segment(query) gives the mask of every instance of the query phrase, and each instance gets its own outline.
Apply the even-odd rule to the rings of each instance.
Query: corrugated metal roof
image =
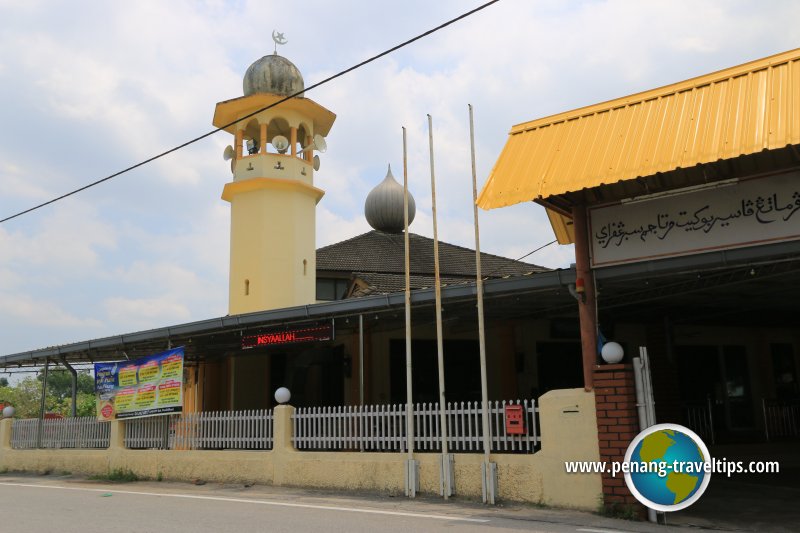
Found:
[[[488,209],[554,196],[659,173],[800,143],[800,48],[668,86],[513,126],[506,144],[478,199],[478,206]]]

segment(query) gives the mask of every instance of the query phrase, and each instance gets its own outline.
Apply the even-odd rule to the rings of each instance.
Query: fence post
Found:
[[[12,418],[6,418],[1,420],[0,421],[0,450],[10,450],[11,448],[13,420]]]
[[[294,447],[292,442],[293,430],[293,422],[292,417],[295,411],[294,407],[290,405],[277,405],[273,411],[273,451],[294,451]]]
[[[113,420],[109,422],[111,424],[109,444],[109,450],[125,450],[125,422],[122,420]]]

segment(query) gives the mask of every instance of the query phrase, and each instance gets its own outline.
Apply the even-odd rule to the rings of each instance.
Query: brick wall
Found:
[[[607,463],[623,461],[628,445],[639,432],[638,414],[636,406],[636,394],[632,366],[628,364],[595,365],[593,373],[596,401],[599,447],[601,460]],[[634,508],[641,515],[645,510],[628,490],[622,474],[612,477],[610,472],[602,474],[604,504],[608,509],[621,506]]]

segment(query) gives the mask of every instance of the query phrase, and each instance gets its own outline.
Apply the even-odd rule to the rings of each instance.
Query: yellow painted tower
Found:
[[[270,108],[270,106],[304,89],[302,76],[294,64],[276,53],[261,58],[249,67],[244,78],[244,96],[217,103],[212,124],[234,135],[234,144],[225,149],[225,158],[231,161],[232,181],[225,185],[221,198],[231,203],[229,315],[308,304],[316,301],[316,275],[315,208],[325,192],[313,185],[313,175],[320,162],[314,151],[325,151],[325,139],[336,117],[333,113],[304,96],[295,96]]]

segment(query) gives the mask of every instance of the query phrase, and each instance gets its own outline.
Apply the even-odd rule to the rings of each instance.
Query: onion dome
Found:
[[[268,55],[256,61],[247,69],[243,81],[243,88],[244,96],[249,96],[258,93],[267,93],[288,96],[304,90],[304,81],[298,68],[289,60],[276,54]]]
[[[388,233],[402,233],[404,228],[404,193],[403,186],[396,181],[389,166],[385,179],[370,192],[365,201],[365,215],[369,224],[376,230]],[[414,198],[409,191],[408,202],[409,226],[413,220],[416,210]]]

